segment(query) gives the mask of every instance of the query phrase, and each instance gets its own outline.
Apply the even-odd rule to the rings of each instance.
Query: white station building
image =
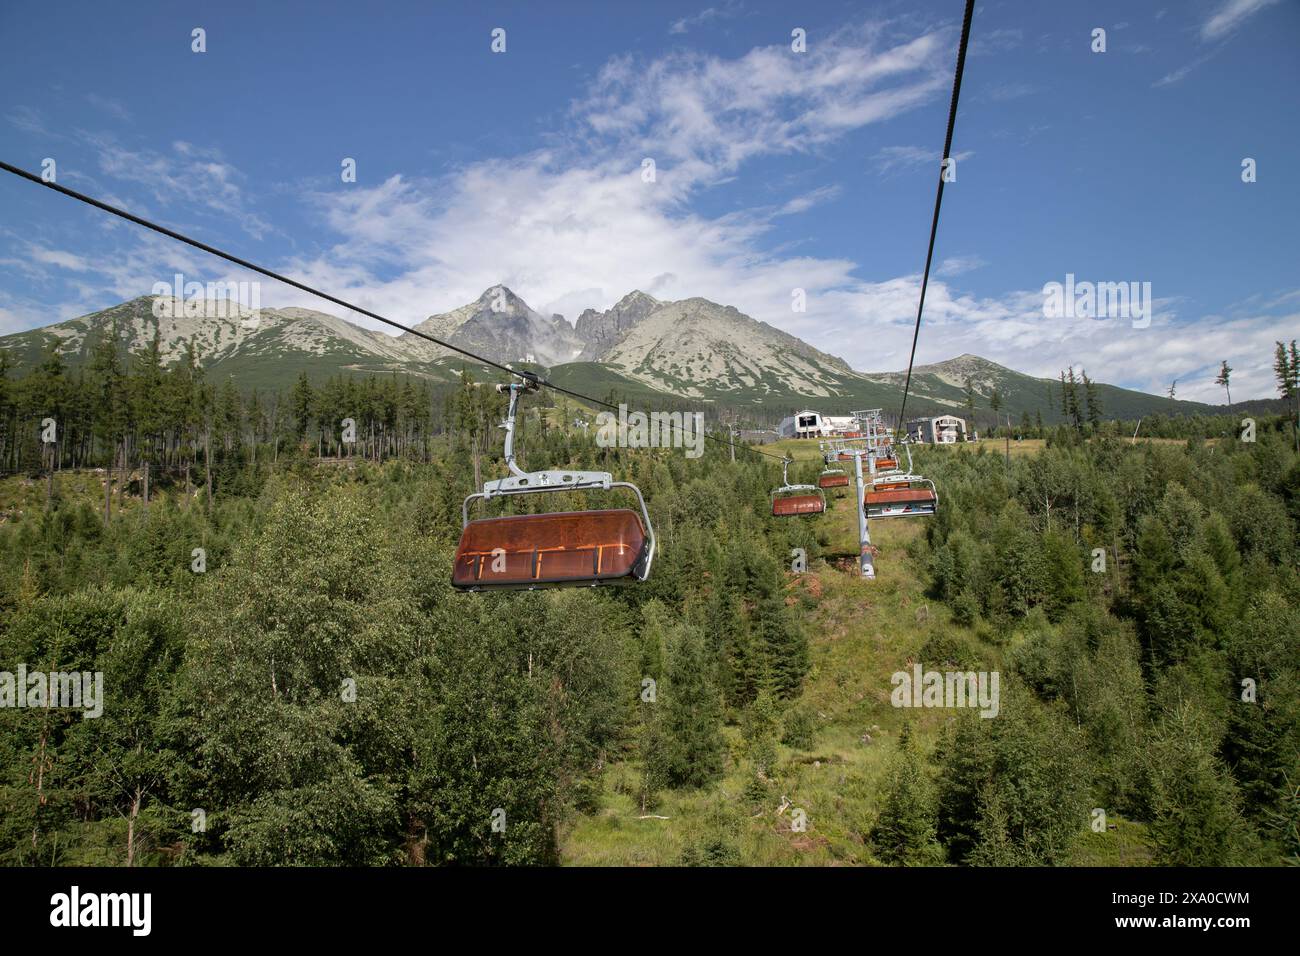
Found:
[[[780,438],[824,438],[856,431],[860,424],[854,416],[827,416],[812,410],[803,410],[781,421],[777,430]]]
[[[906,424],[910,441],[921,443],[942,444],[953,444],[969,440],[966,421],[953,415],[941,415],[936,417],[913,419]]]

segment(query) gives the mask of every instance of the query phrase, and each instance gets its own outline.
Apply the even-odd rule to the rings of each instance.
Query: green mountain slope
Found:
[[[641,308],[584,313],[583,333],[598,345],[602,361],[571,361],[538,370],[562,387],[602,400],[613,392],[632,403],[660,407],[741,410],[742,417],[767,426],[804,407],[835,415],[876,406],[895,416],[902,399],[904,372],[857,373],[841,360],[736,311],[699,298],[664,304],[640,295]],[[361,327],[327,313],[298,308],[249,310],[209,301],[198,315],[186,315],[183,304],[146,295],[92,314],[0,338],[11,367],[30,368],[56,347],[72,367],[87,361],[97,341],[115,334],[125,352],[140,351],[158,334],[166,363],[177,361],[191,342],[210,380],[232,379],[244,390],[285,390],[303,373],[315,384],[339,374],[413,376],[446,386],[457,382],[460,368],[469,367],[477,379],[492,378],[498,373],[409,334],[396,337]],[[950,412],[969,418],[965,385],[968,379],[975,394],[975,427],[987,427],[994,417],[988,405],[995,388],[1002,401],[999,419],[1041,416],[1046,424],[1060,421],[1060,383],[1027,375],[971,354],[914,369],[907,417]],[[488,298],[422,323],[435,334],[467,348],[492,335],[493,323],[500,323],[499,361],[518,362],[509,356],[533,348],[529,336],[540,336],[537,356],[572,353],[573,341],[556,331],[562,318],[541,319],[504,287],[496,287],[511,307],[496,313]],[[1134,419],[1155,414],[1196,415],[1223,411],[1222,406],[1180,401],[1100,383],[1095,385],[1106,418]]]

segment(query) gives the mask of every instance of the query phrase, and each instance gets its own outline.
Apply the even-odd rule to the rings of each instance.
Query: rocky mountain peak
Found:
[[[621,340],[627,331],[639,323],[664,303],[637,289],[626,295],[605,312],[587,309],[580,315],[575,326],[575,332],[584,345],[583,360],[601,361]]]

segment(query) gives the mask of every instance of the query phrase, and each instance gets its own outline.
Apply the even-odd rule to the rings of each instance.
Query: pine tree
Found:
[[[45,358],[33,373],[28,382],[36,413],[42,420],[47,417],[53,418],[57,424],[56,441],[48,448],[42,448],[43,465],[47,468],[47,507],[51,506],[53,495],[53,473],[59,466],[62,451],[66,444],[68,436],[70,403],[69,398],[70,383],[66,379],[66,370],[61,353],[56,345],[51,347]],[[0,382],[7,383],[0,370]],[[4,402],[0,399],[0,409],[4,408]]]
[[[1285,401],[1292,406],[1294,439],[1296,448],[1300,451],[1300,354],[1297,350],[1297,340],[1292,339],[1288,348],[1281,340],[1276,343],[1274,369],[1279,391]]]
[[[104,519],[106,523],[111,519],[111,503],[115,468],[119,459],[119,448],[125,439],[127,422],[126,401],[126,382],[118,354],[119,324],[114,320],[110,333],[101,335],[92,352],[91,371],[97,402],[95,424],[96,437],[106,452],[107,463],[105,484]]]
[[[315,401],[314,391],[307,376],[306,372],[301,372],[293,387],[290,398],[296,439],[301,442],[305,436],[310,423]]]
[[[890,777],[881,800],[882,809],[869,837],[876,855],[882,862],[892,865],[934,865],[942,860],[943,852],[937,838],[937,802],[935,789],[928,777],[924,762],[916,751],[912,738],[910,724],[904,724]]]
[[[658,688],[658,706],[663,710],[656,716],[657,728],[651,751],[643,757],[653,765],[652,777],[673,788],[702,787],[721,775],[723,742],[720,732],[720,704],[703,638],[697,629],[688,624],[675,629],[669,652],[665,679]]]
[[[1274,361],[1274,370],[1279,392],[1288,403],[1292,399],[1295,387],[1293,383],[1293,371],[1289,354],[1286,344],[1277,340]]]
[[[1072,420],[1076,431],[1082,431],[1083,423],[1083,410],[1078,397],[1077,382],[1072,365],[1068,370],[1066,381],[1067,385],[1065,404],[1066,415]]]
[[[1095,384],[1086,374],[1086,369],[1082,369],[1082,374],[1087,412],[1087,418],[1095,433],[1099,429],[1102,422],[1104,413],[1100,396]]]
[[[1216,754],[1206,729],[1211,722],[1191,702],[1182,702],[1158,723],[1150,749],[1153,818],[1149,827],[1159,864],[1174,866],[1228,866],[1242,863],[1251,840],[1240,814],[1240,796],[1232,778]]]
[[[133,408],[133,414],[141,439],[138,452],[144,468],[143,504],[148,507],[150,494],[150,480],[156,444],[165,426],[165,409],[163,401],[163,375],[159,329],[156,325],[148,346],[137,356],[134,377],[130,383],[129,393]]]

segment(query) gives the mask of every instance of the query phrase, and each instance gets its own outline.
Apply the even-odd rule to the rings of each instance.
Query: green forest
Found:
[[[192,358],[165,369],[155,348],[132,358],[103,343],[85,369],[67,369],[55,354],[29,373],[0,379],[0,671],[103,672],[102,715],[52,708],[0,707],[0,856],[10,865],[446,865],[450,864],[1275,865],[1300,863],[1300,460],[1291,416],[1260,417],[1247,437],[1237,417],[1162,422],[1168,441],[1131,441],[1131,430],[1077,410],[1052,428],[1031,421],[1036,447],[920,448],[915,465],[937,484],[942,505],[934,518],[873,523],[881,579],[857,579],[852,500],[835,498],[825,516],[783,522],[769,516],[776,462],[714,443],[695,461],[674,450],[601,449],[572,419],[591,411],[543,392],[530,402],[517,439],[524,467],[604,469],[642,489],[660,542],[650,581],[622,588],[459,594],[449,586],[464,497],[501,473],[501,396],[465,375],[449,392],[394,378],[343,378],[267,396],[208,381]],[[1000,714],[892,708],[890,674],[913,666],[1000,673]],[[792,480],[813,481],[822,467],[815,442],[790,443]],[[614,492],[571,497],[567,507],[607,507]],[[1300,369],[1282,350],[1284,387]]]

